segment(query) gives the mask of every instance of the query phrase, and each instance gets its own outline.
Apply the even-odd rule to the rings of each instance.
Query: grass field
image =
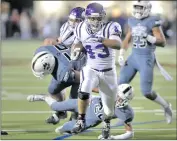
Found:
[[[1,45],[2,55],[2,102],[1,125],[2,129],[9,132],[9,136],[1,136],[1,139],[5,140],[10,139],[16,140],[21,139],[27,140],[34,139],[48,139],[50,140],[63,135],[60,135],[54,132],[55,128],[61,125],[69,119],[61,120],[61,123],[57,125],[46,125],[45,120],[50,114],[50,109],[47,104],[42,102],[30,103],[26,100],[27,95],[31,94],[46,93],[48,84],[50,80],[50,76],[45,79],[41,81],[37,79],[33,76],[30,68],[30,64],[33,53],[36,48],[40,46],[41,41],[16,41],[10,40],[8,41],[3,41]],[[172,139],[176,139],[176,47],[167,47],[163,49],[158,47],[157,54],[158,58],[161,63],[169,73],[173,76],[174,80],[170,82],[167,81],[162,77],[157,69],[155,69],[154,85],[154,89],[159,93],[173,105],[173,113],[174,119],[172,124],[168,125],[166,123],[164,120],[163,112],[160,106],[152,102],[147,100],[142,96],[140,92],[139,81],[139,75],[137,75],[131,84],[134,86],[135,92],[135,97],[131,104],[134,109],[135,113],[135,117],[133,122],[133,126],[135,131],[135,135],[134,139],[142,139],[152,140],[159,139],[163,140]],[[92,130],[91,128],[90,132],[84,133],[66,138],[64,139],[96,139],[100,132],[101,125]],[[112,134],[119,134],[124,132],[123,127],[117,127],[112,129]],[[118,121],[115,120],[111,122],[113,125]],[[119,66],[117,70],[119,73]]]

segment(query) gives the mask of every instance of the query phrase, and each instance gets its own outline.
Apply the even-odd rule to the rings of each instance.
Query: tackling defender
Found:
[[[133,88],[128,84],[123,84],[118,86],[118,90],[116,98],[116,102],[114,104],[114,108],[115,108],[113,117],[111,118],[113,119],[117,118],[123,121],[125,127],[126,133],[119,135],[114,136],[110,136],[109,139],[129,139],[133,137],[134,135],[133,129],[131,123],[133,121],[134,115],[133,109],[128,105],[129,103],[133,98]],[[89,105],[86,112],[86,125],[85,130],[89,128],[94,127],[101,123],[103,119],[103,113],[104,115],[103,108],[103,104],[100,96],[94,96],[90,98]],[[50,97],[41,95],[34,96],[39,98],[35,100],[38,101],[46,101],[46,103],[50,106],[52,110],[57,111],[71,111],[78,112],[78,100],[76,99],[70,99],[60,102],[58,102],[54,99]],[[56,134],[57,133],[67,133],[71,134],[73,128],[76,122],[76,120],[72,120],[72,121],[67,122],[63,125],[55,129]],[[101,134],[98,138],[99,139],[104,139]]]
[[[155,65],[157,64],[161,72],[165,77],[168,81],[172,79],[170,75],[161,67],[157,60],[154,51],[155,53],[156,46],[164,47],[166,43],[166,41],[163,33],[161,27],[161,21],[159,17],[155,16],[150,16],[151,7],[152,7],[150,2],[148,1],[136,1],[133,6],[134,11],[133,12],[133,17],[129,18],[128,21],[129,29],[127,34],[122,44],[122,47],[120,51],[119,58],[119,63],[122,67],[121,71],[120,72],[119,84],[130,83],[131,81],[134,77],[137,72],[141,73],[140,74],[140,82],[141,90],[144,96],[150,100],[159,104],[164,108],[167,123],[171,123],[172,121],[172,113],[171,104],[170,104],[166,101],[158,94],[154,91],[152,90],[153,78],[153,70]],[[128,47],[129,41],[130,43],[131,37],[133,40],[133,46],[131,55],[130,55],[125,63],[124,62],[124,54]]]
[[[71,86],[70,97],[76,99],[78,96],[78,91],[80,79],[79,72],[85,63],[85,59],[80,59],[77,61],[71,61],[70,56],[70,49],[68,48],[63,44],[57,44],[59,45],[43,46],[38,48],[35,52],[34,56],[32,60],[31,67],[33,74],[37,77],[42,78],[47,75],[51,74],[52,78],[49,86],[48,89],[49,94],[54,98],[59,101],[63,101],[64,99],[62,91],[64,89],[67,87]],[[59,120],[59,116],[61,119],[63,115],[60,114],[64,112],[60,112],[58,113],[61,115],[52,114],[54,115],[46,121],[49,123],[49,119],[53,124],[56,124]],[[28,97],[28,101],[33,101],[35,98]]]
[[[115,49],[120,50],[121,41],[120,37],[122,32],[119,24],[115,22],[109,22],[105,23],[105,17],[106,13],[102,5],[96,3],[92,3],[87,6],[85,13],[85,20],[78,25],[75,30],[76,39],[75,39],[73,47],[73,52],[70,57],[74,60],[77,60],[77,58],[80,54],[80,51],[85,48],[87,55],[87,61],[86,66],[84,66],[81,72],[81,78],[78,98],[78,119],[72,132],[74,133],[78,133],[85,129],[85,116],[89,98],[89,96],[93,88],[98,86],[102,101],[103,105],[104,112],[105,114],[103,120],[104,126],[102,132],[103,138],[107,139],[110,134],[110,120],[109,118],[113,115],[114,111],[114,103],[116,95],[117,89],[117,78],[115,62]]]
[[[76,7],[71,10],[69,15],[68,17],[68,21],[63,24],[60,29],[60,36],[57,40],[55,39],[49,38],[45,39],[43,44],[46,45],[56,45],[60,43],[64,44],[64,45],[70,49],[71,46],[73,42],[75,37],[74,34],[74,30],[77,25],[84,19],[83,14],[85,10],[84,8],[80,7]],[[61,118],[65,118],[66,117],[66,113],[64,112],[58,112],[54,114],[47,119],[46,122],[50,124],[50,123],[55,124],[60,120],[57,119]],[[72,113],[71,118],[75,118],[78,116]],[[79,58],[84,60],[82,61],[86,61],[86,58],[84,57]],[[64,89],[61,93],[64,95],[65,94],[65,90]],[[77,93],[77,92],[77,89],[74,89],[75,93]],[[76,95],[75,97],[69,97],[72,98],[77,98],[77,94]],[[69,55],[71,54],[69,53],[68,53]],[[73,91],[72,93],[74,93]],[[63,101],[63,98],[62,99]],[[64,116],[61,116],[62,115]]]

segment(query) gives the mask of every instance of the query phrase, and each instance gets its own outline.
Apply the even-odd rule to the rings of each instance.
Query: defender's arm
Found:
[[[153,42],[156,46],[165,47],[166,43],[166,40],[163,32],[161,27],[159,26],[160,27],[155,27],[152,29],[153,35],[154,36],[149,35],[148,34],[147,39],[149,42],[150,40],[153,45]]]
[[[130,27],[128,27],[128,31],[125,38],[122,43],[121,49],[127,50],[128,48],[128,46],[131,40],[131,33],[132,35]]]

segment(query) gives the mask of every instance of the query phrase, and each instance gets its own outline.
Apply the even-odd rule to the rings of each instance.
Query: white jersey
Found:
[[[92,38],[92,36],[108,38],[110,40],[112,35],[120,37],[122,32],[121,27],[118,23],[114,22],[109,22],[103,25],[102,29],[94,35],[89,32],[85,22],[81,22],[76,28],[75,30],[75,34],[76,38],[74,42],[75,43],[80,42],[78,41],[82,42],[84,48],[86,49],[87,53],[87,64],[85,64],[91,68],[101,70],[115,67],[115,50],[104,46],[102,43],[98,42],[87,42],[85,41],[89,38]]]
[[[67,46],[71,47],[71,45],[72,45],[75,38],[74,34],[74,30],[69,26],[68,22],[65,22],[60,29],[60,37],[63,43]]]

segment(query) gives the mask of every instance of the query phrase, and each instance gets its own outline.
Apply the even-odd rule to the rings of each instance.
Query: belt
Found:
[[[106,72],[112,70],[112,68],[108,68],[108,69],[99,70],[97,69],[93,69],[99,72]]]

